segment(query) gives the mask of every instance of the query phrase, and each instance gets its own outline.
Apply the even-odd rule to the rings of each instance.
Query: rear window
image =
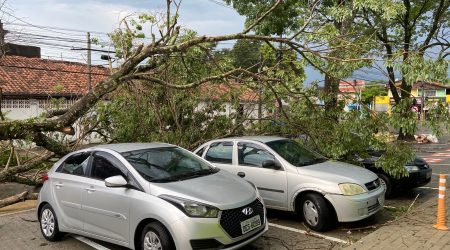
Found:
[[[56,171],[56,172],[75,175],[81,176],[85,176],[88,163],[89,155],[91,154],[87,153],[83,153],[79,154],[73,155],[66,159]]]

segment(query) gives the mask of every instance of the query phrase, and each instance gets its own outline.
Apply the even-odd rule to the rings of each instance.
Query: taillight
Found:
[[[48,180],[49,178],[47,173],[42,176],[42,181],[44,182]]]

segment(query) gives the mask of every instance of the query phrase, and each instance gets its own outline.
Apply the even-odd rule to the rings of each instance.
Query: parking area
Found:
[[[309,231],[296,214],[271,210],[268,210],[269,230],[265,235],[244,249],[339,249],[366,236],[384,225],[388,224],[411,207],[415,207],[431,199],[436,198],[439,173],[450,174],[450,145],[437,145],[426,147],[421,147],[417,154],[430,162],[433,169],[433,174],[431,182],[425,186],[408,191],[404,191],[399,195],[390,200],[386,200],[385,209],[375,216],[359,222],[351,223],[341,223],[334,230],[324,233],[317,233]],[[0,249],[75,249],[79,250],[88,249],[115,249],[119,250],[124,248],[102,242],[89,239],[83,237],[68,235],[63,241],[54,243],[45,241],[40,233],[38,223],[35,216],[35,211],[27,211],[0,215]]]

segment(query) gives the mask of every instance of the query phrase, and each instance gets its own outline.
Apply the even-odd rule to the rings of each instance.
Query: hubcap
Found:
[[[41,219],[41,227],[43,232],[45,236],[50,237],[53,235],[55,227],[55,221],[54,216],[51,210],[50,209],[46,209],[42,212]]]
[[[318,223],[318,211],[315,205],[312,201],[308,200],[306,200],[303,205],[303,212],[304,218],[307,222],[309,224],[313,226],[316,226]]]
[[[144,238],[144,249],[147,250],[162,250],[162,247],[161,242],[157,234],[151,231],[147,232]]]

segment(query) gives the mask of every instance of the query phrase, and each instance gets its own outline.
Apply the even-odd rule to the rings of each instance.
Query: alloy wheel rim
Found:
[[[144,238],[144,249],[147,250],[162,250],[162,247],[161,242],[157,234],[151,231],[147,232]]]
[[[50,209],[46,209],[42,212],[41,219],[41,227],[43,232],[45,236],[50,237],[53,235],[55,227],[55,221],[54,216],[51,210]]]
[[[306,200],[303,205],[303,210],[304,218],[307,222],[309,224],[313,226],[315,226],[318,224],[319,220],[318,212],[317,208],[313,202],[309,200]]]

